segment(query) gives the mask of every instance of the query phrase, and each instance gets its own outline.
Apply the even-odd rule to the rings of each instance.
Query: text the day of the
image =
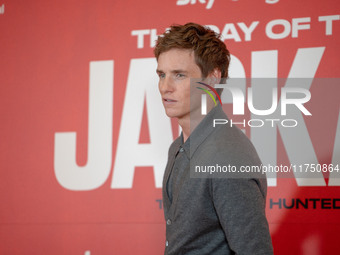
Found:
[[[290,36],[292,38],[299,38],[305,29],[305,33],[312,28],[311,24],[312,18],[310,17],[303,17],[299,18],[292,18],[291,20],[281,19],[275,19],[266,23],[264,32],[266,37],[273,40],[285,39]],[[220,34],[223,41],[230,40],[237,42],[247,42],[252,41],[253,32],[259,28],[260,21],[254,21],[247,25],[245,22],[230,23],[226,23],[222,29],[215,25],[208,25],[211,29]],[[140,29],[131,31],[131,35],[137,39],[137,48],[140,49],[147,47],[147,45],[151,48],[155,47],[155,42],[157,38],[157,31],[156,27],[151,29]],[[329,36],[333,35],[334,27],[340,19],[340,15],[327,15],[323,16],[316,17],[317,22],[324,24],[324,27],[320,35]],[[277,32],[278,29],[281,32]]]

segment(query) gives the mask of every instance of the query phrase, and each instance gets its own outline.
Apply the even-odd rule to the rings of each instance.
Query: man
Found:
[[[234,254],[273,254],[272,245],[265,213],[265,203],[267,186],[265,176],[259,174],[255,174],[246,178],[208,178],[190,178],[190,170],[193,166],[212,165],[231,165],[238,168],[244,165],[260,165],[261,163],[253,146],[247,137],[235,126],[220,125],[215,127],[212,124],[214,119],[227,119],[220,104],[215,105],[212,99],[207,102],[207,115],[201,115],[200,97],[195,96],[190,89],[194,86],[191,81],[195,78],[199,78],[203,85],[211,89],[210,82],[219,83],[222,78],[227,78],[230,56],[226,46],[213,31],[195,23],[172,26],[168,31],[158,38],[154,52],[158,63],[157,72],[159,79],[159,88],[165,110],[168,117],[177,118],[182,130],[181,136],[174,141],[169,150],[168,161],[164,175],[163,184],[163,201],[166,224],[166,243],[165,254],[193,254],[197,255]]]

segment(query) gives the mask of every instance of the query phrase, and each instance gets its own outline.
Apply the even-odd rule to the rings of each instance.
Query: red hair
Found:
[[[216,67],[221,73],[221,78],[228,78],[228,72],[230,60],[230,54],[226,46],[221,40],[219,35],[209,28],[203,26],[195,23],[188,23],[184,25],[173,25],[163,34],[158,37],[154,51],[157,61],[160,55],[160,54],[174,48],[193,50],[196,64],[198,65],[204,78],[208,76]]]

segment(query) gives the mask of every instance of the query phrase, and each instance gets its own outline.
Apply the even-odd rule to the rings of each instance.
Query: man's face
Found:
[[[179,119],[190,119],[190,78],[201,78],[202,74],[199,67],[195,62],[193,50],[179,49],[172,49],[160,54],[158,61],[157,73],[159,77],[159,88],[165,110],[168,117],[175,117]]]

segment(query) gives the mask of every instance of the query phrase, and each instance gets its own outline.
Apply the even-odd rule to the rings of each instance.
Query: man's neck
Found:
[[[178,119],[178,122],[182,129],[183,138],[183,142],[185,142],[188,138],[190,135],[190,118],[184,118],[182,119]]]

